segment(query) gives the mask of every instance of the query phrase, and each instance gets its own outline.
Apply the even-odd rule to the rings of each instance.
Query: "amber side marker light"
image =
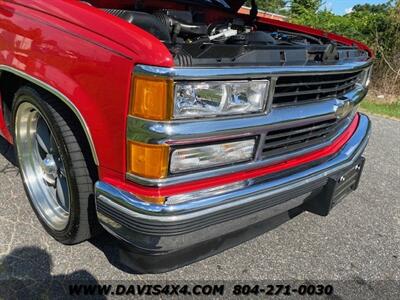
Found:
[[[168,145],[153,145],[136,142],[128,141],[127,158],[127,171],[132,174],[147,178],[158,179],[167,177],[168,172],[169,156],[170,150]],[[136,196],[144,202],[163,205],[167,199],[165,197],[157,196],[152,197],[142,196]]]
[[[128,172],[142,177],[156,179],[164,178],[168,175],[169,152],[169,145],[155,145],[147,144],[136,142],[129,141],[128,144],[127,161],[128,167],[127,165]]]
[[[136,196],[136,197],[145,202],[150,203],[162,205],[165,204],[166,200],[166,197],[154,197],[140,196]]]
[[[170,120],[172,115],[174,85],[172,80],[159,78],[139,76],[133,76],[132,91],[130,109],[130,115],[152,120]]]

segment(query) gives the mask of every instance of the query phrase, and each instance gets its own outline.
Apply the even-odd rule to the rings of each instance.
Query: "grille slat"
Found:
[[[355,88],[361,73],[360,71],[356,72],[341,74],[331,74],[315,76],[305,75],[307,76],[297,76],[279,77],[276,83],[273,104],[276,105],[284,105],[299,104],[307,102],[311,102],[320,101],[328,98],[339,97],[352,90]]]
[[[346,118],[341,120],[333,119],[313,123],[300,127],[290,128],[272,131],[267,134],[264,140],[263,151],[263,159],[277,155],[283,155],[295,151],[320,144],[331,139],[343,129],[349,123],[349,119]]]
[[[284,147],[281,147],[273,149],[265,150],[265,152],[263,152],[263,158],[268,158],[276,156],[284,155],[289,153],[297,151],[303,148],[311,147],[324,142],[327,139],[322,137],[321,138],[317,138],[312,140],[313,141],[306,141],[299,143],[291,145],[288,145]]]
[[[355,82],[351,82],[346,84],[331,88],[321,88],[310,90],[289,92],[283,93],[277,93],[273,96],[276,98],[292,96],[303,95],[314,94],[329,93],[333,93],[335,94],[342,91],[347,89],[350,87],[354,86]]]
[[[327,129],[316,131],[312,131],[312,130],[305,134],[304,134],[294,137],[291,135],[282,140],[281,139],[277,141],[273,142],[268,142],[268,147],[267,145],[264,149],[272,148],[276,148],[280,147],[289,143],[291,144],[296,143],[302,141],[306,141],[315,138],[323,136],[327,134],[332,130],[331,128],[327,128]]]
[[[346,79],[335,80],[325,81],[304,82],[298,81],[300,82],[281,84],[277,85],[277,87],[294,87],[308,85],[313,85],[332,84],[339,84],[345,82],[351,81],[359,77],[356,75],[350,78]]]
[[[332,123],[324,123],[320,125],[315,125],[311,128],[307,127],[302,129],[295,129],[297,130],[290,129],[291,134],[294,135],[300,134],[305,132],[309,132],[311,130],[315,130],[322,129],[328,127],[332,125]],[[279,134],[275,134],[271,136],[267,136],[265,141],[275,139],[288,136],[287,135],[287,130],[284,132]]]

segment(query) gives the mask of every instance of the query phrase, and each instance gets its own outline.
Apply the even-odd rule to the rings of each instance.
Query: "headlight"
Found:
[[[263,81],[229,82],[179,82],[175,84],[174,118],[202,117],[251,113],[260,112],[264,110],[268,92],[269,81]]]
[[[209,81],[201,82],[181,81],[175,82],[171,79],[142,76],[133,76],[129,115],[147,119],[165,121],[175,119],[206,117],[255,113],[264,111],[266,105],[270,82],[266,80],[242,81]]]
[[[234,163],[242,162],[251,160],[253,156],[255,144],[255,139],[250,140],[219,144],[197,147],[181,149],[178,149],[173,152],[171,157],[170,170],[171,173],[176,173],[194,170],[198,170],[218,166]]]

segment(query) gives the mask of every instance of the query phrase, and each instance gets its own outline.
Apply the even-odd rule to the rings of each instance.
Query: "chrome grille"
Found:
[[[333,119],[317,122],[294,128],[293,127],[289,128],[271,131],[266,135],[263,146],[262,153],[262,158],[267,158],[278,155],[283,155],[291,152],[320,144],[329,140],[341,132],[346,127],[349,122],[349,117],[341,120]]]
[[[273,102],[274,105],[286,105],[323,100],[329,98],[337,98],[354,89],[360,77],[361,71],[342,74],[337,74],[296,76],[281,77],[277,79]]]

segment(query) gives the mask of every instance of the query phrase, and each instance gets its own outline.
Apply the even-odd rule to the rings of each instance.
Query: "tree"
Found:
[[[291,3],[291,11],[292,15],[297,16],[304,15],[302,14],[309,13],[316,13],[321,6],[322,4],[322,0],[292,0]]]
[[[257,5],[260,10],[262,10],[274,13],[282,13],[286,6],[288,1],[286,0],[257,0]],[[251,1],[249,0],[246,1],[246,6],[251,6]]]
[[[352,12],[358,12],[377,13],[386,13],[390,8],[390,3],[385,3],[383,4],[374,4],[376,5],[370,4],[360,4],[356,5],[352,8]]]
[[[360,41],[368,45],[376,54],[375,66],[373,73],[374,78],[373,82],[374,84],[373,88],[391,94],[400,94],[400,0],[393,1],[389,1],[385,4],[379,4],[375,5],[367,4],[354,6],[352,12],[342,16],[336,15],[332,12],[326,9],[319,9],[319,5],[322,1],[306,0],[292,0],[291,21],[297,23],[335,33]]]

